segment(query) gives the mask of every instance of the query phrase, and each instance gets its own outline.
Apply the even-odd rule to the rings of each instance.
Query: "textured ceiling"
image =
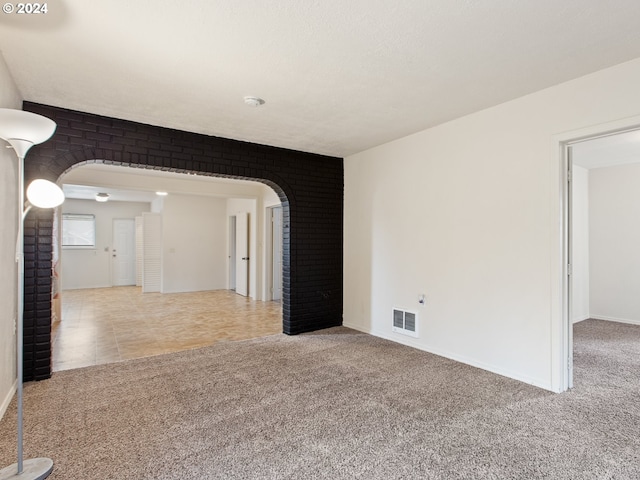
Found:
[[[343,157],[475,111],[640,56],[640,1],[617,0],[614,4],[600,0],[404,0],[400,2],[373,0],[306,0],[270,2],[254,0],[192,0],[186,3],[169,0],[50,0],[46,15],[0,14],[0,48],[19,89],[26,100],[196,132]],[[254,109],[243,104],[245,94],[263,97],[267,104]]]

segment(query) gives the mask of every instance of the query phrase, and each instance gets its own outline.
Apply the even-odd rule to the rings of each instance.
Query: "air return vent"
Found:
[[[399,333],[418,338],[418,316],[416,312],[395,308],[393,310],[393,331]]]

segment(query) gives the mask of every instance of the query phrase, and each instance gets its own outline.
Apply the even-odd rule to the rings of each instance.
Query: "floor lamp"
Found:
[[[42,143],[51,137],[57,125],[48,118],[29,112],[18,110],[0,108],[0,138],[6,140],[14,150],[18,158],[18,230],[16,246],[16,261],[18,265],[17,288],[17,413],[17,462],[0,470],[0,480],[40,480],[49,476],[53,468],[53,461],[48,458],[39,458],[23,460],[23,343],[24,277],[23,238],[24,220],[31,207],[53,208],[64,202],[64,194],[58,186],[46,180],[36,180],[30,184],[27,190],[28,203],[24,203],[24,157],[31,146]]]

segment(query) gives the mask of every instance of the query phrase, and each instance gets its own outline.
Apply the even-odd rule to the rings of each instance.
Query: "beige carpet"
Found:
[[[640,479],[640,327],[589,320],[576,325],[575,390],[557,395],[426,353],[343,328],[292,337],[280,335],[149,358],[56,373],[52,379],[26,386],[26,457],[47,456],[55,460],[53,478],[62,479],[485,479]],[[15,401],[0,424],[0,467],[15,462]]]

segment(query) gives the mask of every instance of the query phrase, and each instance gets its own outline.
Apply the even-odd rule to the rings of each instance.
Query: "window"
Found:
[[[95,216],[91,214],[62,214],[62,247],[95,247]]]

